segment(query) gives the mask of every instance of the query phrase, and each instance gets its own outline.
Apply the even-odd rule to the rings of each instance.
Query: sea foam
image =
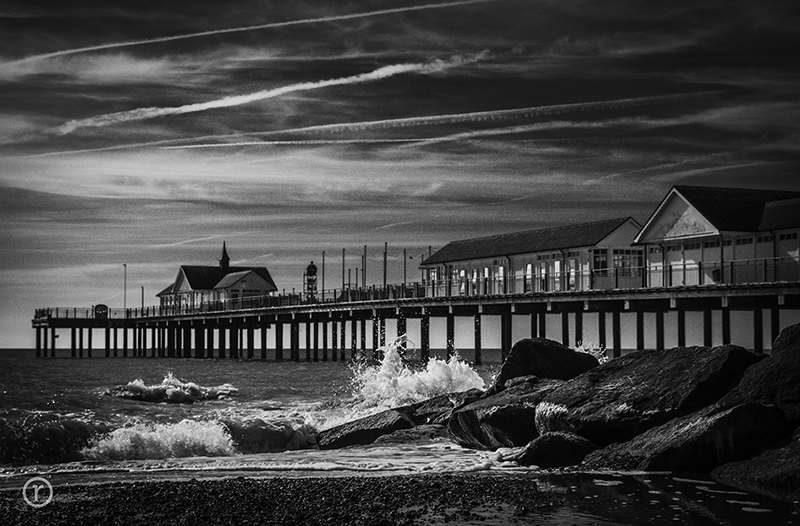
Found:
[[[237,393],[239,389],[228,383],[213,387],[205,387],[192,382],[179,379],[170,371],[159,384],[147,386],[141,379],[134,380],[125,385],[120,385],[106,391],[102,394],[123,398],[156,403],[166,402],[171,403],[192,403],[196,401],[223,399],[229,398]]]

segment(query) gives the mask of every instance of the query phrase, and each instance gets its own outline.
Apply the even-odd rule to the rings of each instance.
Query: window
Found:
[[[749,237],[745,238],[739,238],[735,240],[735,245],[739,246],[740,245],[744,245],[753,244],[753,239],[752,237]]]
[[[779,240],[781,241],[798,239],[798,235],[797,231],[792,233],[788,233],[780,234],[779,236]]]
[[[672,252],[681,251],[682,249],[681,245],[670,245],[666,247],[667,251],[668,252]]]
[[[774,240],[774,236],[770,235],[761,235],[763,236],[758,236],[756,242],[759,243],[768,243],[773,241]]]
[[[613,266],[621,276],[631,276],[638,275],[638,269],[643,266],[643,255],[641,251],[636,249],[614,249],[612,253],[613,257]]]
[[[732,244],[732,240],[728,239],[725,239],[723,242],[723,246],[731,246]]]
[[[649,253],[652,254],[658,254],[662,253],[662,248],[660,247],[649,247]]]
[[[690,243],[684,245],[684,250],[695,250],[700,249],[701,244],[699,243]]]
[[[703,243],[703,248],[707,249],[709,248],[713,248],[720,247],[720,243],[719,239],[714,241],[708,241]]]
[[[608,265],[608,253],[607,249],[595,249],[593,255],[593,270],[599,274],[603,274],[607,271]]]

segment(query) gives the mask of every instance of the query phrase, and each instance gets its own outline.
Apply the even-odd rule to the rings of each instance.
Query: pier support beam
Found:
[[[754,338],[753,347],[754,351],[758,353],[763,352],[764,348],[763,343],[763,311],[760,307],[753,310],[753,316]]]
[[[192,358],[192,327],[190,322],[186,322],[183,328],[183,358]]]
[[[564,311],[561,315],[562,337],[562,344],[567,347],[571,346],[570,345],[569,316],[569,313]]]
[[[126,322],[123,322],[122,331],[123,331],[122,354],[123,358],[128,356],[128,347],[129,343],[128,340],[129,336],[128,335],[129,329]]]
[[[41,333],[42,329],[40,327],[36,327],[35,331],[36,335],[36,352],[35,356],[39,358],[41,357],[42,345],[42,337]]]
[[[731,343],[730,311],[729,308],[722,308],[722,341],[723,345]]]
[[[239,326],[237,321],[233,319],[230,319],[228,330],[229,334],[229,357],[232,359],[239,359],[240,355],[239,351],[241,346],[239,339]]]
[[[430,357],[430,315],[426,313],[421,317],[420,338],[420,346],[421,360],[426,363]]]
[[[56,330],[55,328],[51,328],[50,338],[51,342],[50,348],[51,352],[51,357],[55,358],[56,354],[56,341],[57,337]]]
[[[619,311],[612,311],[612,337],[613,353],[613,357],[616,358],[621,356],[621,316]]]
[[[360,325],[360,348],[365,358],[367,354],[366,331],[366,326],[367,320],[362,318]]]
[[[290,338],[291,356],[291,360],[296,362],[300,360],[299,353],[299,323],[293,320],[290,324]]]
[[[205,337],[206,331],[202,319],[195,322],[194,330],[195,328],[195,343],[194,347],[195,351],[195,358],[200,359],[205,358]]]
[[[322,361],[327,363],[328,359],[328,344],[329,340],[328,336],[329,328],[329,321],[325,320],[327,321],[323,321],[321,329],[322,331],[321,337],[322,341]]]
[[[337,351],[338,347],[338,322],[335,320],[331,320],[331,358],[335,363],[338,359]]]
[[[539,322],[538,325],[539,329],[538,330],[538,337],[546,338],[546,312],[539,312],[538,317]]]
[[[247,342],[247,359],[251,361],[254,357],[255,345],[255,329],[253,323],[248,323],[246,328]]]
[[[267,342],[269,323],[262,319],[260,329],[261,329],[260,333],[261,341],[261,360],[266,361],[267,359]]]
[[[679,347],[686,347],[686,310],[677,310],[677,335],[678,343],[677,341]]]
[[[446,321],[446,337],[447,355],[448,359],[454,354],[455,350],[454,342],[455,338],[455,319],[454,314],[451,312],[447,314]]]
[[[105,326],[105,357],[108,358],[110,357],[111,349],[111,328],[107,326],[106,328]]]
[[[645,345],[644,322],[644,312],[638,311],[636,314],[636,350],[644,350]]]
[[[320,326],[319,322],[313,322],[313,362],[319,362],[319,348],[320,344],[319,337],[320,336],[319,332]]]
[[[598,346],[605,351],[607,347],[606,326],[606,312],[601,311],[596,314],[598,314]]]
[[[583,311],[575,311],[575,330],[574,341],[569,343],[583,342]],[[569,344],[568,347],[572,347]]]
[[[354,360],[356,359],[358,352],[358,320],[354,318],[351,321],[351,359]]]
[[[404,335],[406,335],[407,331],[407,323],[406,316],[401,311],[398,315],[397,320],[397,328],[396,335],[398,338]]]
[[[539,336],[538,331],[538,318],[537,313],[533,312],[530,315],[530,338],[534,339]]]
[[[227,327],[225,323],[220,320],[217,330],[218,342],[217,341],[218,357],[220,359],[226,359],[226,335]]]
[[[474,361],[475,365],[481,365],[482,359],[482,329],[481,327],[482,317],[480,313],[474,315]],[[532,317],[532,323],[535,323],[535,318]]]
[[[90,326],[87,330],[87,355],[90,359],[92,356],[92,346],[93,348],[92,342],[93,330]]]
[[[656,311],[655,315],[656,319],[656,350],[665,350],[665,330],[664,311]]]
[[[703,311],[703,323],[704,327],[703,331],[704,335],[704,345],[711,347],[713,342],[712,323],[712,312],[709,308]]]
[[[275,345],[276,361],[283,361],[283,324],[279,319],[275,325]]]
[[[776,307],[771,309],[771,317],[770,321],[771,339],[770,341],[773,342],[777,339],[780,333],[780,309]]]
[[[510,352],[512,344],[512,314],[510,311],[501,313],[501,351],[502,361],[504,362]]]
[[[76,328],[72,326],[70,333],[71,338],[70,342],[71,356],[72,358],[76,358],[77,354],[77,339]]]
[[[346,361],[346,346],[347,342],[346,335],[346,320],[342,319],[340,324],[341,328],[340,339],[340,361]]]

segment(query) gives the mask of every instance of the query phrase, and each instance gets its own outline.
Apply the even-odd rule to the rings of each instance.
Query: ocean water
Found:
[[[381,363],[355,365],[341,362],[277,362],[148,358],[35,358],[32,350],[0,351],[0,490],[21,487],[32,475],[45,475],[53,485],[96,482],[249,476],[253,477],[356,476],[433,473],[482,473],[492,476],[531,476],[548,492],[580,494],[585,503],[579,512],[600,525],[610,517],[636,517],[630,524],[743,524],[800,524],[796,506],[720,485],[705,477],[670,474],[580,474],[548,473],[502,460],[507,452],[466,450],[436,430],[398,435],[371,445],[323,452],[314,448],[317,431],[383,410],[447,393],[488,386],[500,364],[473,367],[461,359],[432,359],[425,367],[408,365],[401,357],[403,342],[388,345]]]

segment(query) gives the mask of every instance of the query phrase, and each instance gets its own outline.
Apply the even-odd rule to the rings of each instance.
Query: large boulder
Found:
[[[517,453],[505,459],[513,460],[524,466],[536,465],[541,468],[550,468],[570,466],[580,464],[587,455],[598,448],[597,446],[580,436],[565,432],[551,432],[540,436],[529,443]]]
[[[544,338],[522,339],[514,344],[492,386],[487,390],[487,394],[493,394],[503,389],[507,380],[517,377],[530,376],[554,379],[569,380],[597,366],[598,362],[596,358],[589,354],[572,350],[557,342]]]
[[[523,446],[538,436],[535,424],[536,406],[547,394],[560,385],[564,381],[531,377],[527,377],[500,392],[466,404],[453,410],[447,425],[448,430],[457,443],[469,448],[493,450],[502,447]]]
[[[380,413],[346,423],[320,432],[317,436],[317,442],[319,449],[335,449],[355,445],[364,445],[373,443],[377,438],[399,430],[412,428],[415,424],[404,411],[388,410]]]
[[[773,357],[778,356],[790,351],[800,351],[800,324],[793,325],[783,329],[772,345],[772,349],[771,354]]]
[[[726,409],[710,406],[652,429],[624,443],[612,444],[589,455],[584,462],[584,467],[591,469],[634,470],[653,471],[676,471],[706,473],[723,463],[746,458],[785,436],[790,430],[786,417],[778,408],[758,404],[746,404]]]
[[[476,388],[467,391],[440,395],[430,399],[403,407],[395,408],[395,410],[406,414],[416,425],[435,424],[445,425],[454,409],[464,404],[478,399],[483,395],[483,391]]]
[[[800,501],[800,441],[795,440],[789,444],[766,451],[751,459],[723,464],[712,471],[711,476],[720,483],[780,499],[796,502]]]
[[[571,431],[600,446],[627,441],[649,429],[698,410],[719,400],[739,379],[746,368],[759,361],[755,355],[738,346],[726,345],[717,347],[681,347],[659,351],[639,351],[607,362],[565,383],[548,394],[536,410],[536,426],[539,434],[554,431]]]
[[[800,342],[795,339],[800,331],[800,324],[784,329],[773,345],[773,354],[747,369],[738,385],[723,397],[719,404],[725,408],[748,402],[756,402],[764,404],[774,404],[784,412],[794,427],[800,426]]]

